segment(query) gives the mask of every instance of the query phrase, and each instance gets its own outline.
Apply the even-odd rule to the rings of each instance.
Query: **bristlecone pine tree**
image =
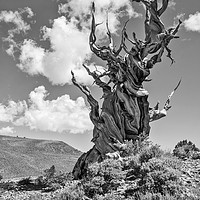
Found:
[[[109,31],[108,18],[106,23],[109,46],[101,46],[97,44],[97,39],[95,34],[96,28],[99,24],[95,23],[95,7],[94,2],[91,7],[91,30],[89,38],[89,44],[92,52],[98,57],[106,62],[105,72],[101,73],[97,70],[92,72],[84,63],[83,66],[87,71],[89,75],[93,77],[94,83],[102,89],[103,93],[103,104],[100,113],[98,102],[91,94],[89,89],[85,85],[79,84],[76,80],[75,75],[72,71],[72,81],[86,96],[91,108],[90,115],[90,119],[94,125],[92,142],[94,142],[93,148],[79,158],[74,168],[73,173],[76,179],[83,177],[87,170],[88,165],[97,161],[99,162],[106,158],[107,153],[113,153],[123,148],[124,140],[131,140],[134,142],[137,140],[141,141],[149,135],[150,129],[149,123],[165,116],[167,111],[170,107],[169,105],[171,97],[180,84],[180,81],[174,90],[169,96],[162,110],[159,110],[158,105],[152,108],[149,107],[148,97],[149,93],[143,86],[143,82],[148,80],[151,71],[155,64],[161,62],[164,51],[167,51],[167,55],[173,64],[174,60],[171,56],[171,51],[168,46],[171,40],[178,37],[176,35],[181,24],[180,20],[175,28],[166,29],[160,18],[164,11],[167,9],[169,0],[162,0],[162,5],[158,10],[157,0],[131,0],[137,2],[141,2],[144,6],[146,10],[146,17],[144,22],[145,30],[145,37],[143,41],[137,39],[136,35],[133,31],[133,40],[128,35],[126,29],[127,22],[125,23],[121,33],[121,41],[118,49],[115,47],[110,30]],[[108,83],[102,80],[103,77],[108,77]],[[130,43],[132,49],[128,49],[127,43]]]

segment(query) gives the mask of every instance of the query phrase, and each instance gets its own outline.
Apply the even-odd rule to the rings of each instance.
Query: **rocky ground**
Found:
[[[33,191],[7,191],[1,194],[0,196],[0,200],[29,200],[27,199],[36,200],[44,200],[57,199],[57,194],[61,193],[63,189],[59,189],[54,192],[49,192]]]
[[[185,189],[185,192],[188,197],[188,199],[198,199],[198,197],[195,197],[193,191],[197,191],[194,193],[198,193],[200,186],[200,159],[193,160],[191,159],[186,159],[188,160],[183,160],[180,169],[179,169],[181,173],[180,176],[181,181]],[[65,186],[53,192],[30,191],[7,191],[1,192],[0,196],[0,200],[29,200],[27,199],[34,200],[57,200],[60,193],[61,194],[65,189],[66,191],[67,186]]]
[[[188,160],[183,161],[183,164],[180,170],[182,173],[180,177],[181,180],[186,189],[186,193],[189,197],[192,196],[192,191],[195,190],[200,192],[199,190],[200,186],[200,159],[194,160],[190,159],[186,159]]]

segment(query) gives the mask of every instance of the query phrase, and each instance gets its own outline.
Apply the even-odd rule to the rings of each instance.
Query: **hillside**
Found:
[[[81,154],[81,152],[75,149],[69,145],[61,141],[43,140],[24,138],[19,137],[3,136],[0,135],[0,174],[5,178],[12,178],[30,176],[36,176],[41,175],[44,170],[54,165],[55,165],[57,171],[67,172],[71,171],[76,161]]]
[[[200,158],[196,156],[191,156],[193,152],[190,151],[190,156],[182,159],[168,152],[164,151],[157,145],[152,144],[151,142],[146,140],[138,143],[127,142],[124,147],[119,153],[119,157],[114,157],[106,159],[102,162],[93,164],[88,167],[87,172],[83,178],[78,180],[73,180],[72,174],[66,174],[54,173],[53,170],[42,177],[21,179],[21,180],[13,182],[7,181],[0,181],[0,186],[2,189],[1,198],[13,200],[64,200],[68,199],[87,200],[153,200],[200,200]],[[180,153],[183,153],[183,147],[188,150],[188,146],[194,146],[191,142],[187,142],[186,146],[177,146],[182,148]]]

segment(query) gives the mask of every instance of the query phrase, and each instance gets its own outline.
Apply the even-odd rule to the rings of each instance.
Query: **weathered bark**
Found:
[[[107,61],[107,68],[105,73],[99,74],[95,71],[91,72],[87,66],[83,65],[87,71],[89,75],[93,77],[95,84],[99,86],[102,90],[104,99],[101,112],[99,114],[99,108],[98,101],[94,99],[87,87],[77,82],[72,71],[72,81],[86,96],[91,108],[90,117],[91,120],[94,125],[92,142],[94,143],[93,148],[79,158],[74,168],[73,173],[76,179],[84,176],[90,163],[99,162],[106,158],[106,154],[114,152],[119,150],[117,143],[123,144],[127,140],[132,140],[133,142],[139,139],[141,140],[149,136],[150,128],[149,123],[165,116],[167,111],[170,107],[169,105],[172,94],[169,97],[163,109],[159,112],[158,104],[153,108],[149,108],[148,96],[149,94],[143,87],[143,82],[147,80],[151,70],[156,63],[161,62],[161,58],[165,50],[167,50],[169,58],[173,61],[171,55],[171,51],[168,47],[170,40],[177,37],[176,34],[181,23],[180,20],[177,28],[166,30],[160,19],[161,14],[166,10],[168,4],[168,0],[162,0],[163,6],[157,11],[157,0],[152,1],[144,0],[137,0],[137,2],[141,2],[145,5],[146,9],[145,32],[146,36],[144,41],[137,40],[135,33],[133,33],[133,42],[128,36],[126,32],[126,23],[122,31],[122,35],[120,47],[116,50],[114,47],[112,37],[107,23],[108,35],[110,44],[107,46],[100,46],[96,44],[96,39],[95,32],[96,26],[94,14],[94,3],[92,9],[92,21],[90,39],[90,45],[91,51],[103,60]],[[108,76],[110,82],[106,83],[100,79],[104,76]],[[127,41],[131,42],[132,46],[131,50],[128,50],[125,43]],[[123,49],[126,53],[124,57],[119,54]],[[150,58],[146,58],[150,54],[155,54]],[[114,85],[111,89],[111,84]],[[176,87],[173,92],[178,88]]]

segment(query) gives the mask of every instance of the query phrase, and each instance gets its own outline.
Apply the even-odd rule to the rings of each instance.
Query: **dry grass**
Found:
[[[81,154],[81,152],[75,149],[67,144],[63,142],[57,141],[43,140],[39,140],[26,138],[5,136],[0,136],[0,149],[1,147],[0,156],[0,173],[5,179],[10,178],[22,177],[31,176],[36,176],[40,175],[43,171],[53,165],[55,165],[56,169],[59,171],[67,172],[71,171],[76,161]]]

